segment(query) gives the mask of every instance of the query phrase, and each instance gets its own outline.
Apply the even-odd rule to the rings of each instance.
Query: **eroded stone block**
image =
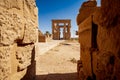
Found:
[[[24,46],[18,46],[16,52],[16,56],[18,60],[19,64],[18,65],[18,70],[20,71],[26,68],[31,64],[32,52],[34,45],[35,44],[30,44],[32,45],[27,45],[23,47]]]
[[[38,36],[37,31],[38,31],[36,26],[35,26],[34,22],[31,21],[33,20],[28,20],[27,22],[26,20],[25,26],[24,37],[22,42],[23,44],[28,43],[35,43],[37,39]]]
[[[6,46],[4,47],[0,47],[0,80],[11,80],[9,79],[10,77],[11,68],[9,67],[11,67],[10,54],[11,53],[10,50],[10,46]]]
[[[9,45],[14,43],[15,41],[20,40],[23,38],[24,28],[24,22],[23,24],[24,20],[25,19],[23,19],[21,14],[20,14],[18,10],[14,10],[13,12],[13,10],[7,11],[6,9],[0,8],[1,9],[0,12],[0,33],[1,31],[0,36],[0,44],[3,45]],[[14,12],[15,11],[17,12]]]

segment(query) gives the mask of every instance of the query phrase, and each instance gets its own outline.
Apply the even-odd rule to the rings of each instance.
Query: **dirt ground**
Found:
[[[37,57],[36,62],[36,80],[77,80],[77,65],[76,63],[78,59],[79,61],[80,54],[80,50],[79,43],[76,41],[67,41],[60,43],[58,46],[50,50],[46,53],[43,55],[39,55],[41,56]]]

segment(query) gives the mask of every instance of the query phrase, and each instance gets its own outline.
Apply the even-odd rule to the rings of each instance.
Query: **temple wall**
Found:
[[[25,75],[27,74],[32,77],[26,80],[32,80],[35,74],[35,72],[32,74],[26,73],[32,69],[33,70],[35,69],[35,65],[33,66],[33,62],[35,64],[34,55],[35,55],[34,47],[34,43],[35,43],[37,39],[38,24],[37,17],[38,19],[37,12],[37,8],[34,0],[0,0],[0,80],[21,80],[19,79],[25,80],[25,79]],[[27,69],[30,67],[31,67],[31,69]]]
[[[79,40],[81,47],[80,57],[80,61],[78,61],[78,72],[79,80],[115,80],[119,80],[120,78],[120,69],[119,71],[120,63],[120,56],[119,58],[120,50],[120,36],[119,38],[120,32],[120,14],[119,10],[120,5],[120,1],[116,0],[115,1],[111,0],[101,0],[101,7],[99,8],[96,7],[95,11],[83,20],[80,20],[82,21],[78,23],[79,30],[78,32],[79,36]],[[80,16],[78,16],[77,19],[81,19]],[[81,13],[77,15],[81,15],[82,15]],[[82,3],[85,5],[86,1],[85,3]],[[89,3],[88,8],[90,5]],[[91,0],[90,4],[92,2]],[[82,6],[81,9],[83,9]],[[84,16],[86,16],[85,14]]]

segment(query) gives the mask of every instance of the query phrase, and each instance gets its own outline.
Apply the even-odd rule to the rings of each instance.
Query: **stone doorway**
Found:
[[[98,25],[93,22],[92,23],[92,48],[97,48],[97,37],[98,29]]]
[[[61,39],[65,40],[69,40],[71,38],[71,34],[70,30],[71,26],[71,20],[69,19],[65,19],[67,20],[52,20],[52,29],[53,39],[56,40],[61,40]],[[62,29],[63,29],[63,30],[62,31]]]

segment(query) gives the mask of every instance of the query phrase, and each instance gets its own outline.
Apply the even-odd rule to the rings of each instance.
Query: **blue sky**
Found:
[[[51,20],[54,19],[71,19],[71,29],[72,37],[76,35],[74,35],[75,33],[75,32],[77,29],[78,28],[76,22],[76,17],[78,13],[79,9],[81,5],[84,1],[88,1],[86,0],[36,0],[36,4],[38,8],[38,16],[39,16],[38,18],[39,26],[38,26],[40,30],[44,33],[47,31],[51,32],[52,30]],[[101,1],[99,0],[98,0],[99,2]]]

